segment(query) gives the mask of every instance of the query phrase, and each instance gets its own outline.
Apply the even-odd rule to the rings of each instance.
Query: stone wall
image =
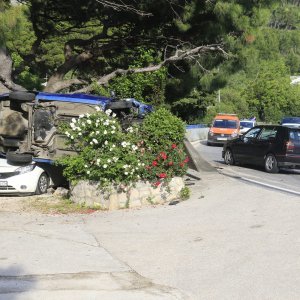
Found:
[[[113,187],[108,190],[102,191],[104,190],[99,189],[97,182],[83,181],[78,182],[75,186],[71,187],[70,196],[71,201],[91,207],[97,207],[106,210],[115,210],[125,208],[136,208],[150,205],[167,203],[180,197],[180,192],[184,186],[183,178],[175,176],[167,186],[161,185],[156,188],[147,182],[139,182],[133,187],[132,187],[125,192]]]

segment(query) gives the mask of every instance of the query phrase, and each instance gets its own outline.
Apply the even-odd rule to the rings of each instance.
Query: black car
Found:
[[[244,135],[236,139],[228,141],[223,147],[222,156],[226,164],[232,165],[236,163],[257,165],[260,166],[264,166],[266,172],[273,173],[277,173],[280,168],[293,168],[300,167],[300,128],[296,128],[277,125],[260,125],[252,128]]]

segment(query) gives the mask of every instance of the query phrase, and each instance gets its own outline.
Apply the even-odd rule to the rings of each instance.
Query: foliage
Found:
[[[139,177],[139,169],[144,166],[137,154],[138,146],[131,142],[126,133],[122,132],[120,124],[110,110],[103,112],[99,109],[99,111],[93,114],[81,115],[77,121],[74,117],[64,134],[69,138],[69,142],[72,148],[78,152],[78,156],[63,158],[58,162],[64,166],[64,173],[66,177],[72,181],[76,181],[78,178],[98,181],[102,187],[111,183],[116,184],[127,184],[137,181]],[[128,131],[134,131],[131,127]]]
[[[162,150],[167,149],[173,144],[181,144],[183,140],[185,132],[185,123],[175,116],[171,114],[171,112],[164,108],[161,108],[146,116],[144,121],[141,127],[141,133],[145,142],[145,147],[148,149],[146,150],[156,154]]]
[[[64,175],[71,181],[75,181],[79,179],[85,179],[99,182],[100,186],[105,187],[111,184],[122,186],[130,185],[139,180],[146,180],[151,182],[156,186],[162,182],[166,182],[175,176],[181,176],[185,174],[188,160],[182,146],[183,134],[183,122],[162,108],[145,119],[146,125],[141,129],[137,126],[129,127],[126,131],[122,131],[120,124],[113,113],[109,110],[103,111],[99,108],[95,113],[82,115],[77,119],[73,118],[71,124],[62,124],[61,129],[68,138],[69,144],[72,149],[77,151],[78,155],[74,156],[67,156],[60,159],[57,163],[64,167]],[[168,132],[168,136],[164,136],[164,139],[170,139],[170,141],[163,140],[160,131],[163,127],[164,133]],[[158,114],[161,114],[162,124],[155,123],[158,119]],[[153,126],[158,127],[152,135]],[[161,142],[156,142],[158,137]]]
[[[186,200],[190,198],[190,189],[187,187],[183,187],[180,192],[180,199],[182,200]]]

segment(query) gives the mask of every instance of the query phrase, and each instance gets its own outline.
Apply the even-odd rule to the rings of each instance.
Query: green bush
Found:
[[[186,171],[188,159],[183,149],[184,128],[184,123],[165,109],[161,109],[146,117],[144,124],[140,127],[134,126],[128,128],[123,132],[119,122],[109,109],[105,112],[99,110],[92,114],[81,115],[78,119],[73,118],[71,123],[61,126],[61,129],[68,138],[68,142],[71,148],[79,154],[75,156],[67,156],[58,160],[58,163],[64,167],[64,174],[70,181],[75,182],[80,179],[98,181],[100,186],[104,187],[113,184],[121,186],[128,186],[141,179],[147,181],[152,182],[155,187],[162,183],[167,182],[174,176],[183,176]]]
[[[159,153],[160,151],[168,149],[172,144],[182,144],[185,133],[185,123],[180,119],[172,114],[171,112],[164,108],[161,108],[156,111],[146,116],[141,128],[141,133],[145,142],[146,146],[151,152],[155,153]]]

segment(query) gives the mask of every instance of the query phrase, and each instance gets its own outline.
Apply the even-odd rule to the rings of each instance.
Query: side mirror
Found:
[[[241,126],[240,125],[240,129],[243,129],[245,127]]]

